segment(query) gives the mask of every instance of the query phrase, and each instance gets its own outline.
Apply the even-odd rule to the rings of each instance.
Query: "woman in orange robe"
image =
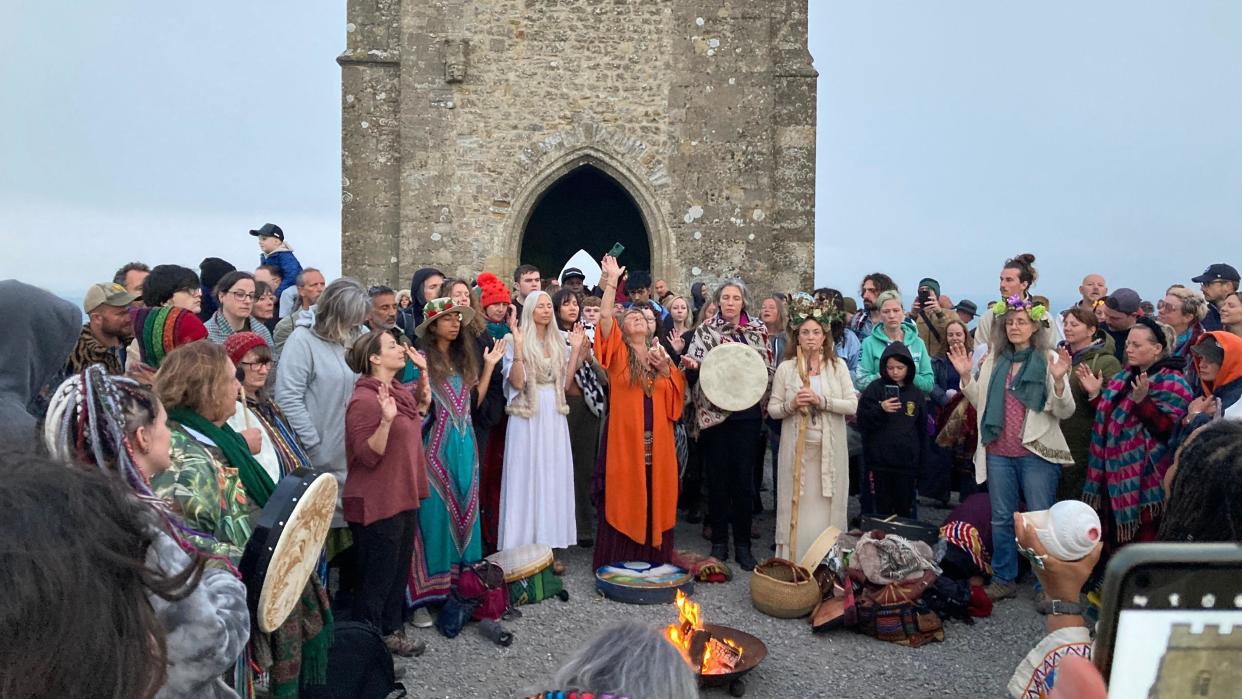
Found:
[[[626,561],[665,563],[671,559],[678,493],[678,466],[674,438],[674,423],[681,417],[686,379],[651,335],[647,321],[640,311],[627,311],[619,321],[613,317],[617,282],[624,271],[610,255],[601,262],[603,294],[595,351],[609,378],[610,396],[604,444],[595,481],[597,504],[601,504],[594,558],[595,567]]]

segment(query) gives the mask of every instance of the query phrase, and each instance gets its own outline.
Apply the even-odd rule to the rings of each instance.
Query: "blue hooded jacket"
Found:
[[[281,246],[269,254],[260,254],[260,265],[271,265],[281,268],[281,284],[275,291],[276,298],[280,299],[282,293],[287,289],[296,284],[297,277],[304,269],[291,249],[282,244]]]

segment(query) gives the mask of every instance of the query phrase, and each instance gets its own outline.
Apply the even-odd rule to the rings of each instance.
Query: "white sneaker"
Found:
[[[430,613],[426,607],[419,607],[414,612],[410,624],[416,628],[428,628],[432,627],[434,622]]]

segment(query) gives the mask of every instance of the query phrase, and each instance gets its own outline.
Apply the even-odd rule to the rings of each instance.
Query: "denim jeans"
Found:
[[[994,579],[1010,582],[1016,580],[1018,565],[1013,516],[1019,509],[1020,499],[1025,502],[1027,512],[1047,509],[1055,503],[1061,467],[1032,453],[1019,457],[1007,457],[987,454],[986,460],[988,488],[990,497],[993,553],[992,562]]]

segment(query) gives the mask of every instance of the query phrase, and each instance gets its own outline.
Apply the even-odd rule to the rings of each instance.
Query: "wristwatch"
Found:
[[[1081,616],[1083,613],[1083,606],[1078,603],[1068,602],[1054,599],[1050,601],[1050,609],[1049,614],[1054,616],[1071,615],[1077,615]]]

